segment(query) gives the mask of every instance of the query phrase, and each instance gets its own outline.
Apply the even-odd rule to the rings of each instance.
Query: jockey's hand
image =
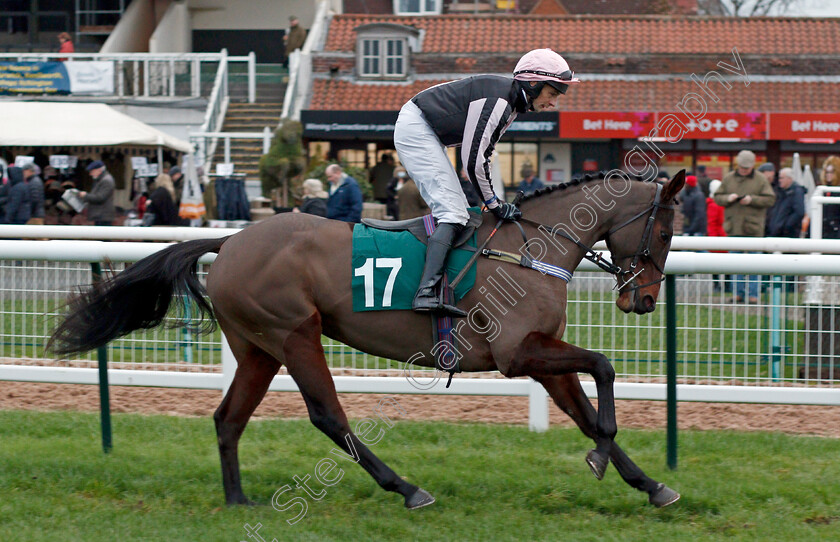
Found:
[[[508,221],[516,221],[522,217],[522,213],[516,205],[502,201],[498,206],[492,209],[491,211],[498,219]]]

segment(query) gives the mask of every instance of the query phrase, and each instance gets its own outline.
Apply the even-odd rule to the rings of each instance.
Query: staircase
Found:
[[[247,103],[247,65],[233,62],[230,66],[230,75],[229,92],[230,100],[221,131],[226,132],[262,132],[266,126],[273,132],[278,125],[282,111],[282,103],[288,81],[288,71],[279,64],[256,64],[256,103]],[[234,164],[234,172],[245,173],[247,180],[259,180],[259,160],[263,154],[263,140],[259,139],[231,139],[231,160]],[[224,142],[219,140],[212,163],[224,163]]]
[[[282,110],[282,103],[278,102],[236,103],[231,101],[228,107],[222,129],[223,132],[262,132],[265,126],[273,132],[278,124]],[[231,139],[231,160],[235,165],[235,172],[245,173],[247,180],[259,180],[259,160],[263,154],[263,140],[259,139]],[[219,163],[224,162],[224,142],[220,140],[212,163]]]

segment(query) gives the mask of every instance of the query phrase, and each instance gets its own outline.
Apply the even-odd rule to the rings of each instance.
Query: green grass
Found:
[[[114,451],[104,456],[100,448],[98,416],[90,414],[0,411],[0,541],[83,540],[87,542],[123,540],[234,541],[247,540],[243,525],[261,523],[264,539],[291,540],[788,540],[840,540],[840,440],[769,433],[680,432],[680,468],[672,473],[665,468],[665,437],[661,431],[620,431],[619,442],[650,475],[683,493],[681,501],[661,511],[647,504],[646,496],[626,486],[611,467],[603,481],[596,481],[583,461],[591,443],[575,430],[558,428],[539,435],[519,426],[406,422],[398,421],[372,449],[402,476],[430,491],[438,500],[429,508],[408,512],[398,495],[381,491],[360,467],[338,460],[346,474],[319,502],[308,498],[308,514],[296,525],[286,524],[296,511],[279,512],[270,506],[224,507],[212,420],[116,414],[114,418]],[[240,453],[245,491],[253,499],[266,504],[281,486],[294,484],[292,477],[309,475],[334,446],[305,420],[253,421],[244,435]],[[310,488],[324,487],[310,479]]]

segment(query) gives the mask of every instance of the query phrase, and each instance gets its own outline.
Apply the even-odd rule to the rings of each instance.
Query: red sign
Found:
[[[658,127],[668,132],[658,134],[675,140],[682,139],[712,139],[723,138],[760,140],[766,138],[766,113],[730,113],[708,112],[698,120],[690,120],[683,112],[673,113],[660,112],[656,114]]]
[[[840,139],[840,113],[770,113],[770,130],[769,139],[780,140],[813,139]]]
[[[599,112],[560,112],[560,138],[635,138],[646,136],[654,126],[653,121],[654,115],[649,112],[621,112],[603,111]]]

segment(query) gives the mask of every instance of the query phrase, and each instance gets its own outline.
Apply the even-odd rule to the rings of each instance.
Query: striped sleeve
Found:
[[[490,210],[499,205],[492,187],[490,169],[490,160],[496,144],[515,116],[510,105],[506,100],[499,98],[484,98],[471,102],[468,109],[461,149],[462,162],[469,178],[476,187],[482,200]]]

